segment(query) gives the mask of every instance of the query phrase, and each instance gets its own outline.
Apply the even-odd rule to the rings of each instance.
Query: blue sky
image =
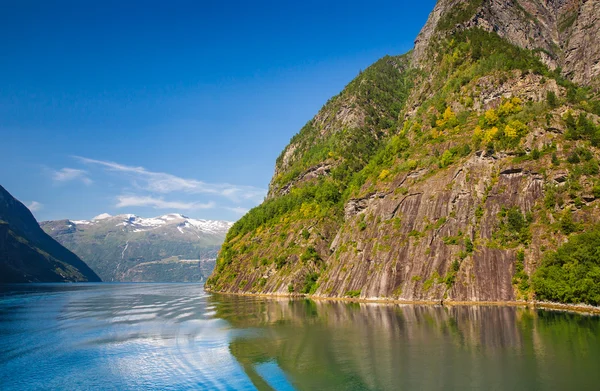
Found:
[[[31,208],[38,219],[86,219],[105,212],[112,214],[131,213],[149,217],[176,211],[195,218],[234,220],[262,201],[274,169],[275,159],[295,133],[308,121],[331,96],[335,95],[363,69],[386,54],[400,54],[409,50],[436,1],[411,2],[393,1],[259,1],[255,2],[211,1],[22,1],[4,3],[0,15],[0,166],[0,184]]]

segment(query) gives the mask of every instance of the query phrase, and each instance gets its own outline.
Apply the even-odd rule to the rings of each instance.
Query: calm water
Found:
[[[0,386],[1,390],[26,389],[141,389],[174,390],[182,389],[265,390],[400,390],[474,389],[491,390],[596,390],[600,389],[600,318],[561,313],[502,307],[463,307],[455,308],[314,302],[306,300],[278,300],[210,295],[194,284],[112,284],[44,285],[0,286]]]

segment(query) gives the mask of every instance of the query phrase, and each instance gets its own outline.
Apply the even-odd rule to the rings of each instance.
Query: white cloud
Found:
[[[136,206],[134,207],[152,207],[156,209],[173,209],[184,210],[207,209],[211,209],[215,207],[215,203],[213,202],[204,203],[175,201],[168,201],[161,198],[157,198],[148,196],[126,195],[117,196],[117,202],[116,207],[121,208]]]
[[[88,172],[84,170],[69,168],[63,168],[57,171],[53,171],[52,178],[57,182],[67,182],[75,180],[81,180],[84,184],[89,185],[93,182],[88,176]]]
[[[150,192],[166,194],[173,192],[183,192],[193,194],[213,194],[227,198],[235,202],[248,201],[261,202],[266,194],[266,190],[251,186],[241,186],[224,183],[208,183],[193,179],[187,179],[166,173],[149,171],[142,167],[128,166],[114,162],[91,159],[83,157],[74,156],[82,162],[89,165],[99,165],[110,171],[124,173],[131,177],[134,184],[142,183],[141,188]]]
[[[32,201],[27,205],[26,205],[28,209],[32,212],[38,211],[42,209],[44,205],[36,201]]]

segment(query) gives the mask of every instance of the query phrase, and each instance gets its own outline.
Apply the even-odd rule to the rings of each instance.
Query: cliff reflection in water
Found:
[[[458,307],[365,304],[336,302],[316,302],[308,300],[269,299],[215,295],[212,299],[217,309],[217,316],[229,322],[239,333],[229,345],[231,352],[258,389],[272,389],[258,372],[263,363],[274,363],[284,372],[289,384],[298,389],[441,389],[595,389],[600,380],[600,318],[571,314],[511,307],[462,306]]]

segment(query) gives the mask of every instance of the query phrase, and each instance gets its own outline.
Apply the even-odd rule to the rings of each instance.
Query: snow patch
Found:
[[[107,219],[113,217],[109,214],[107,213],[103,213],[91,219],[94,220],[100,220]]]
[[[159,219],[160,219],[168,221],[173,220],[177,220],[188,219],[188,217],[178,213],[174,213],[165,215],[161,216],[156,218]]]
[[[76,225],[86,225],[91,224],[91,222],[86,220],[71,220],[71,224],[72,223]]]
[[[147,226],[159,226],[164,225],[167,223],[165,221],[160,219],[161,218],[137,218],[135,222],[136,225]]]
[[[115,224],[114,227],[123,227],[123,231],[136,232],[141,232],[160,229],[174,230],[175,226],[181,234],[190,234],[195,235],[201,238],[201,235],[225,235],[234,223],[227,221],[196,219],[191,218],[179,213],[172,213],[156,217],[148,218],[140,217],[133,214],[121,214],[116,216],[112,216],[106,212],[95,217],[91,220],[76,220],[67,222],[72,226],[83,225],[95,225],[109,223]]]
[[[226,233],[233,224],[233,223],[225,221],[204,220],[192,219],[188,219],[187,222],[192,226],[196,228],[202,232],[219,234],[217,233]]]

